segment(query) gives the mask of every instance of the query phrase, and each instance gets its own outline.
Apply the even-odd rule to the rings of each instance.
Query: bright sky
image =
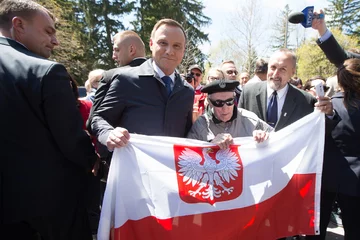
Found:
[[[212,48],[216,47],[221,40],[228,38],[229,34],[233,27],[229,22],[230,16],[235,13],[241,4],[245,4],[250,0],[203,0],[204,6],[206,7],[204,10],[204,14],[212,19],[212,24],[207,27],[202,28],[202,31],[209,34],[210,43],[207,43],[201,46],[201,48],[205,54],[209,54]],[[300,12],[307,6],[314,6],[316,10],[323,9],[328,6],[328,2],[324,0],[272,0],[256,0],[263,6],[260,10],[262,13],[264,24],[267,25],[266,29],[271,29],[272,24],[274,23],[281,10],[283,10],[286,4],[289,4],[290,9],[294,12]],[[316,36],[316,31],[310,28],[305,31],[305,37],[311,37]],[[270,40],[265,36],[271,36],[271,31],[269,31],[262,36],[265,42]],[[299,23],[299,31],[304,31],[301,25]],[[292,38],[290,35],[290,41]],[[265,54],[271,54],[270,52]]]

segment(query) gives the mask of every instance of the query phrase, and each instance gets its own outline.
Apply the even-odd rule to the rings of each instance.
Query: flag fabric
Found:
[[[253,239],[270,240],[300,234],[312,235],[319,234],[320,195],[325,129],[324,115],[319,112],[314,112],[278,132],[271,133],[268,141],[258,144],[251,137],[234,139],[234,145],[223,151],[212,144],[195,140],[166,137],[156,137],[131,134],[130,143],[125,147],[115,150],[112,159],[102,209],[98,235],[99,240],[112,239],[145,240],[215,239]]]

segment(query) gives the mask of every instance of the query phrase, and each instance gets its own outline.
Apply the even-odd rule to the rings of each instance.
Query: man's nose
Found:
[[[57,36],[53,36],[51,40],[51,42],[53,45],[58,46],[59,44],[59,42],[56,37]]]

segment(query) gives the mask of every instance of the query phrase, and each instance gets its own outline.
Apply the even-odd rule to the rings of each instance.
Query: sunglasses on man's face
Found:
[[[225,100],[213,100],[209,98],[209,100],[215,108],[216,107],[222,107],[226,104],[227,106],[231,106],[235,104],[234,103],[235,99],[234,98],[230,98]]]
[[[191,72],[191,74],[195,76],[200,77],[201,75],[202,74],[198,73]]]
[[[234,70],[229,70],[225,72],[229,75],[233,75],[232,74],[238,75],[238,71]]]

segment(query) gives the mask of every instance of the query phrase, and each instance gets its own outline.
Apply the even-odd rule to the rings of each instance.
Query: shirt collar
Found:
[[[154,70],[159,76],[161,78],[165,76],[164,72],[159,68],[155,62],[156,61],[152,61],[152,63]],[[168,76],[171,78],[172,82],[174,82],[175,76],[175,70],[173,73]]]
[[[285,86],[285,87],[279,90],[277,90],[277,93],[278,99],[282,99],[286,94],[288,90],[289,87],[287,83]],[[268,83],[267,86],[267,98],[270,98],[272,94],[274,92],[274,88],[273,90],[269,85]]]
[[[28,50],[29,50],[25,45],[18,41],[14,39],[8,37],[2,36],[0,36],[0,37],[4,38],[8,40],[14,41],[21,45]]]

